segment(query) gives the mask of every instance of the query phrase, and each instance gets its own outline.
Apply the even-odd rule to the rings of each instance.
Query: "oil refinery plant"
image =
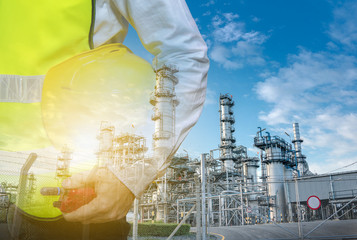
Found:
[[[138,217],[139,222],[151,221],[174,222],[178,223],[183,219],[192,226],[201,225],[197,220],[202,213],[206,218],[206,226],[229,226],[263,224],[273,222],[285,222],[323,220],[329,217],[344,219],[357,218],[357,186],[357,171],[341,172],[319,175],[310,173],[306,155],[302,151],[302,140],[298,123],[292,123],[294,135],[290,142],[278,136],[272,136],[268,131],[259,127],[252,144],[260,151],[260,157],[248,155],[247,146],[236,145],[235,132],[234,102],[229,94],[219,96],[220,141],[217,149],[213,149],[201,154],[201,159],[192,159],[188,154],[174,156],[164,176],[152,182],[141,198],[135,201],[134,210]],[[108,122],[102,122],[98,136],[99,144],[98,165],[109,163],[117,168],[122,169],[132,165],[145,166],[145,162],[150,161],[146,154],[148,149],[145,137],[132,133],[115,134],[115,127]],[[162,154],[173,135],[174,109],[179,103],[175,98],[174,87],[177,81],[173,76],[174,70],[166,68],[157,80],[157,86],[150,101],[155,111],[151,119],[155,122],[155,132],[152,137],[154,154]],[[64,148],[57,160],[56,178],[60,180],[70,176],[72,152],[69,148]],[[7,207],[12,195],[16,195],[16,185],[6,183],[2,180],[0,201],[3,209]],[[36,191],[36,178],[29,174],[26,187],[28,193]],[[320,200],[320,206],[315,210],[308,206],[308,200],[312,195]],[[166,125],[170,127],[164,129],[160,126]],[[27,193],[29,202],[32,195]]]

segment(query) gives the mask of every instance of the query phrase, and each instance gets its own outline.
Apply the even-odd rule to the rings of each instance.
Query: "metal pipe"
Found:
[[[289,215],[288,222],[292,222],[293,220],[293,214],[291,202],[289,190],[288,184],[287,183],[285,178],[284,180],[285,190],[287,198],[288,204],[288,209]]]
[[[333,199],[334,200],[335,200],[335,196],[333,184],[334,180],[333,182],[332,177],[331,175],[329,176],[330,180],[330,184],[331,192]]]
[[[205,165],[206,155],[208,154],[201,154],[201,187],[202,205],[202,240],[206,240],[207,236],[206,219],[206,195],[205,197],[206,189],[206,172]]]
[[[164,178],[164,223],[167,223],[167,173],[165,173]]]
[[[221,196],[220,195],[218,196],[219,202],[219,225],[221,228],[222,224],[222,211],[221,200]]]
[[[177,223],[179,223],[179,201],[177,198]]]
[[[11,236],[16,239],[20,238],[19,237],[22,220],[22,216],[20,216],[20,214],[18,210],[18,206],[22,204],[25,200],[24,196],[26,192],[27,177],[29,169],[30,169],[34,162],[37,158],[37,154],[35,153],[31,153],[24,164],[21,169],[18,188],[16,206],[14,216],[13,223],[11,227]]]
[[[299,238],[302,239],[303,239],[303,231],[301,223],[301,217],[300,200],[298,186],[297,178],[295,176],[295,192],[297,205],[298,221],[298,228]]]
[[[135,198],[134,203],[134,211],[133,228],[133,240],[137,240],[138,238],[138,204],[139,202],[137,198]]]
[[[242,180],[240,183],[240,192],[241,208],[241,220],[243,226],[244,224],[244,212],[243,203],[243,199],[242,184]]]
[[[196,173],[194,179],[195,177],[196,189],[196,238],[197,240],[201,240],[202,236],[201,223],[201,217],[202,219],[201,212],[201,205],[200,190],[200,186],[198,177],[198,173],[197,175]]]

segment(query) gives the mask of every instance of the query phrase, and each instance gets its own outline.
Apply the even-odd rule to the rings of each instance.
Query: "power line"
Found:
[[[325,173],[326,174],[337,171],[338,170],[349,167],[353,165],[357,164],[357,161],[356,161],[352,163],[342,167],[335,169]]]

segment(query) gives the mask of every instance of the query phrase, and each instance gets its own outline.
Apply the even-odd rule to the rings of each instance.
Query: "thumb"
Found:
[[[97,168],[98,167],[94,167],[91,171],[87,171],[75,174],[72,176],[66,179],[62,182],[62,187],[65,189],[73,189],[82,188],[95,183],[95,179]]]

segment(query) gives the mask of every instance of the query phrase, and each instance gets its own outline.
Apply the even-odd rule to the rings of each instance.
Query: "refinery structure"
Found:
[[[346,172],[321,175],[312,174],[309,170],[308,164],[301,147],[303,140],[300,135],[299,123],[293,123],[292,128],[294,135],[290,142],[278,136],[272,136],[268,131],[259,127],[253,142],[254,147],[260,150],[260,157],[249,157],[246,146],[236,145],[235,132],[234,101],[228,93],[219,97],[220,140],[217,149],[213,149],[201,155],[199,159],[193,159],[187,154],[174,156],[164,176],[155,180],[137,202],[138,220],[142,222],[150,221],[179,222],[188,214],[192,207],[197,207],[184,221],[194,226],[197,224],[197,215],[205,211],[207,226],[230,226],[254,224],[262,224],[272,222],[284,222],[305,221],[325,219],[334,214],[334,218],[341,217],[346,219],[357,218],[356,205],[357,190],[355,183],[357,179],[357,172]],[[125,168],[139,162],[150,162],[151,157],[146,156],[147,149],[145,137],[127,133],[115,135],[115,127],[103,121],[99,134],[100,150],[98,154],[98,160],[108,162],[120,168]],[[153,135],[154,155],[159,151],[164,152],[169,145],[173,135],[174,109],[178,103],[173,92],[176,78],[171,78],[170,84],[156,89],[151,100],[155,110],[151,120],[155,121],[155,131]],[[321,207],[317,210],[313,210],[308,207],[307,200],[312,195],[318,196],[321,201]],[[163,76],[169,78],[174,73],[165,69]],[[205,180],[204,195],[202,195],[202,180]],[[205,200],[205,208],[201,203],[203,196]],[[204,169],[202,172],[202,162],[204,162]],[[170,127],[165,129],[167,123]]]
[[[134,208],[140,222],[150,221],[177,222],[185,221],[193,226],[230,226],[301,221],[323,220],[329,218],[357,219],[357,186],[357,171],[343,172],[320,175],[313,174],[309,171],[308,158],[303,154],[302,147],[303,140],[298,123],[292,123],[293,137],[289,142],[280,136],[273,136],[265,129],[258,127],[252,145],[260,151],[260,156],[248,156],[247,146],[236,145],[235,132],[234,100],[228,93],[219,96],[219,105],[220,135],[216,149],[209,149],[198,158],[192,159],[189,154],[174,156],[165,174],[151,183],[140,199],[136,199]],[[109,122],[102,122],[98,136],[99,143],[98,166],[112,166],[118,169],[125,169],[134,165],[139,169],[152,164],[154,159],[166,157],[175,135],[175,108],[179,104],[174,93],[177,80],[173,74],[178,70],[165,66],[157,71],[156,86],[150,101],[154,109],[152,119],[155,123],[155,129],[152,137],[153,149],[151,156],[147,155],[148,148],[145,137],[132,133],[115,134],[115,127]],[[72,152],[69,148],[64,148],[57,161],[56,177],[60,180],[70,176]],[[15,185],[1,184],[1,206],[5,208],[12,194],[16,195]],[[312,196],[317,196],[322,204],[315,210],[310,208],[306,201]],[[36,179],[33,175],[28,175],[27,184],[28,192],[34,191]],[[205,217],[205,225],[200,222],[202,213]]]

